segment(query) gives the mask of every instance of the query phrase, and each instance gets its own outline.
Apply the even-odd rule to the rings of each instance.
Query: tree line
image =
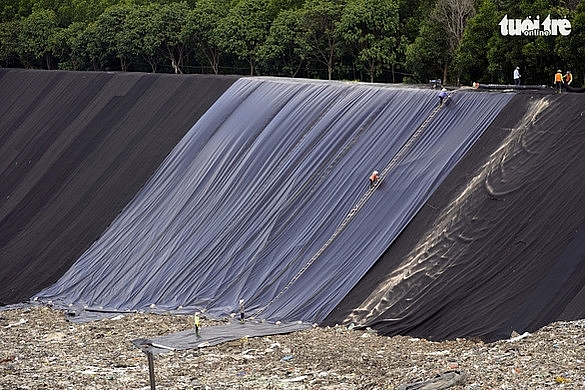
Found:
[[[0,66],[88,71],[124,71],[260,75],[387,82],[426,83],[435,78],[452,85],[479,83],[512,83],[512,73],[515,66],[520,66],[523,84],[551,84],[556,69],[572,70],[575,84],[581,85],[585,79],[585,6],[579,1],[509,0],[190,0],[186,1],[98,0],[0,0]],[[501,26],[505,18],[518,22],[531,21],[544,22],[547,18],[569,20],[570,34],[535,34],[503,35]]]

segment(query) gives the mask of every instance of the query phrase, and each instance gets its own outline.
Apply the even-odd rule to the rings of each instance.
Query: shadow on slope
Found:
[[[507,338],[513,330],[518,332],[533,331],[556,320],[571,320],[585,317],[585,235],[583,223],[585,219],[585,152],[585,96],[567,94],[546,96],[519,94],[506,107],[389,249],[327,318],[323,324],[350,322],[375,328],[387,335],[405,334],[438,340],[460,337],[478,337],[488,340]]]
[[[228,77],[156,75],[131,73],[90,73],[51,71],[36,71],[1,69],[0,74],[0,209],[0,304],[18,303],[29,299],[33,294],[55,282],[99,236],[148,179],[169,152],[206,110],[237,78]]]

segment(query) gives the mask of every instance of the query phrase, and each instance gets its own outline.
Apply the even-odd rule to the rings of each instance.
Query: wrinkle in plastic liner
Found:
[[[237,311],[240,299],[245,301],[247,315],[273,321],[319,322],[336,306],[388,247],[512,96],[498,93],[456,93],[450,106],[437,110],[435,91],[349,83],[284,80],[265,78],[243,78],[234,83],[196,123],[123,212],[57,283],[39,293],[37,299],[68,307],[98,307],[105,310],[194,311],[204,310],[209,317],[223,317]],[[372,170],[382,171],[388,167],[379,184],[342,229],[338,228],[369,188],[368,177]]]

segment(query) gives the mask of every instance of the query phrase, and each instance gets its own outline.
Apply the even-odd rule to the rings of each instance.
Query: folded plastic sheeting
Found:
[[[217,345],[225,342],[252,337],[259,337],[269,335],[286,334],[311,328],[310,324],[300,322],[272,324],[265,322],[250,322],[230,321],[227,324],[201,328],[198,333],[194,328],[150,339],[136,339],[132,341],[134,345],[140,348],[145,352],[162,353],[177,350],[181,350],[202,348]]]
[[[452,105],[439,109],[434,91],[349,83],[247,78],[238,80],[191,129],[142,190],[95,243],[57,283],[41,292],[37,299],[60,305],[108,310],[186,311],[204,310],[209,317],[222,317],[238,310],[239,300],[243,300],[247,315],[272,321],[296,321],[319,322],[327,315],[383,253],[510,98],[507,94],[455,92]],[[370,191],[368,177],[373,169],[384,173],[378,186]],[[359,202],[371,191],[367,201]]]

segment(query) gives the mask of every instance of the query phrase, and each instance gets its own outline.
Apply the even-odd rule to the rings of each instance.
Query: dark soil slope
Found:
[[[327,319],[326,324],[353,322],[378,329],[387,335],[406,334],[434,339],[461,337],[479,337],[490,340],[509,336],[512,331],[531,331],[557,320],[585,318],[585,169],[585,97],[579,94],[533,95],[528,93],[515,96],[384,255]]]
[[[128,73],[88,73],[0,69],[0,304],[10,304],[26,300],[39,290],[54,283],[98,237],[143,185],[175,145],[228,87],[235,81],[237,77],[159,75]]]

